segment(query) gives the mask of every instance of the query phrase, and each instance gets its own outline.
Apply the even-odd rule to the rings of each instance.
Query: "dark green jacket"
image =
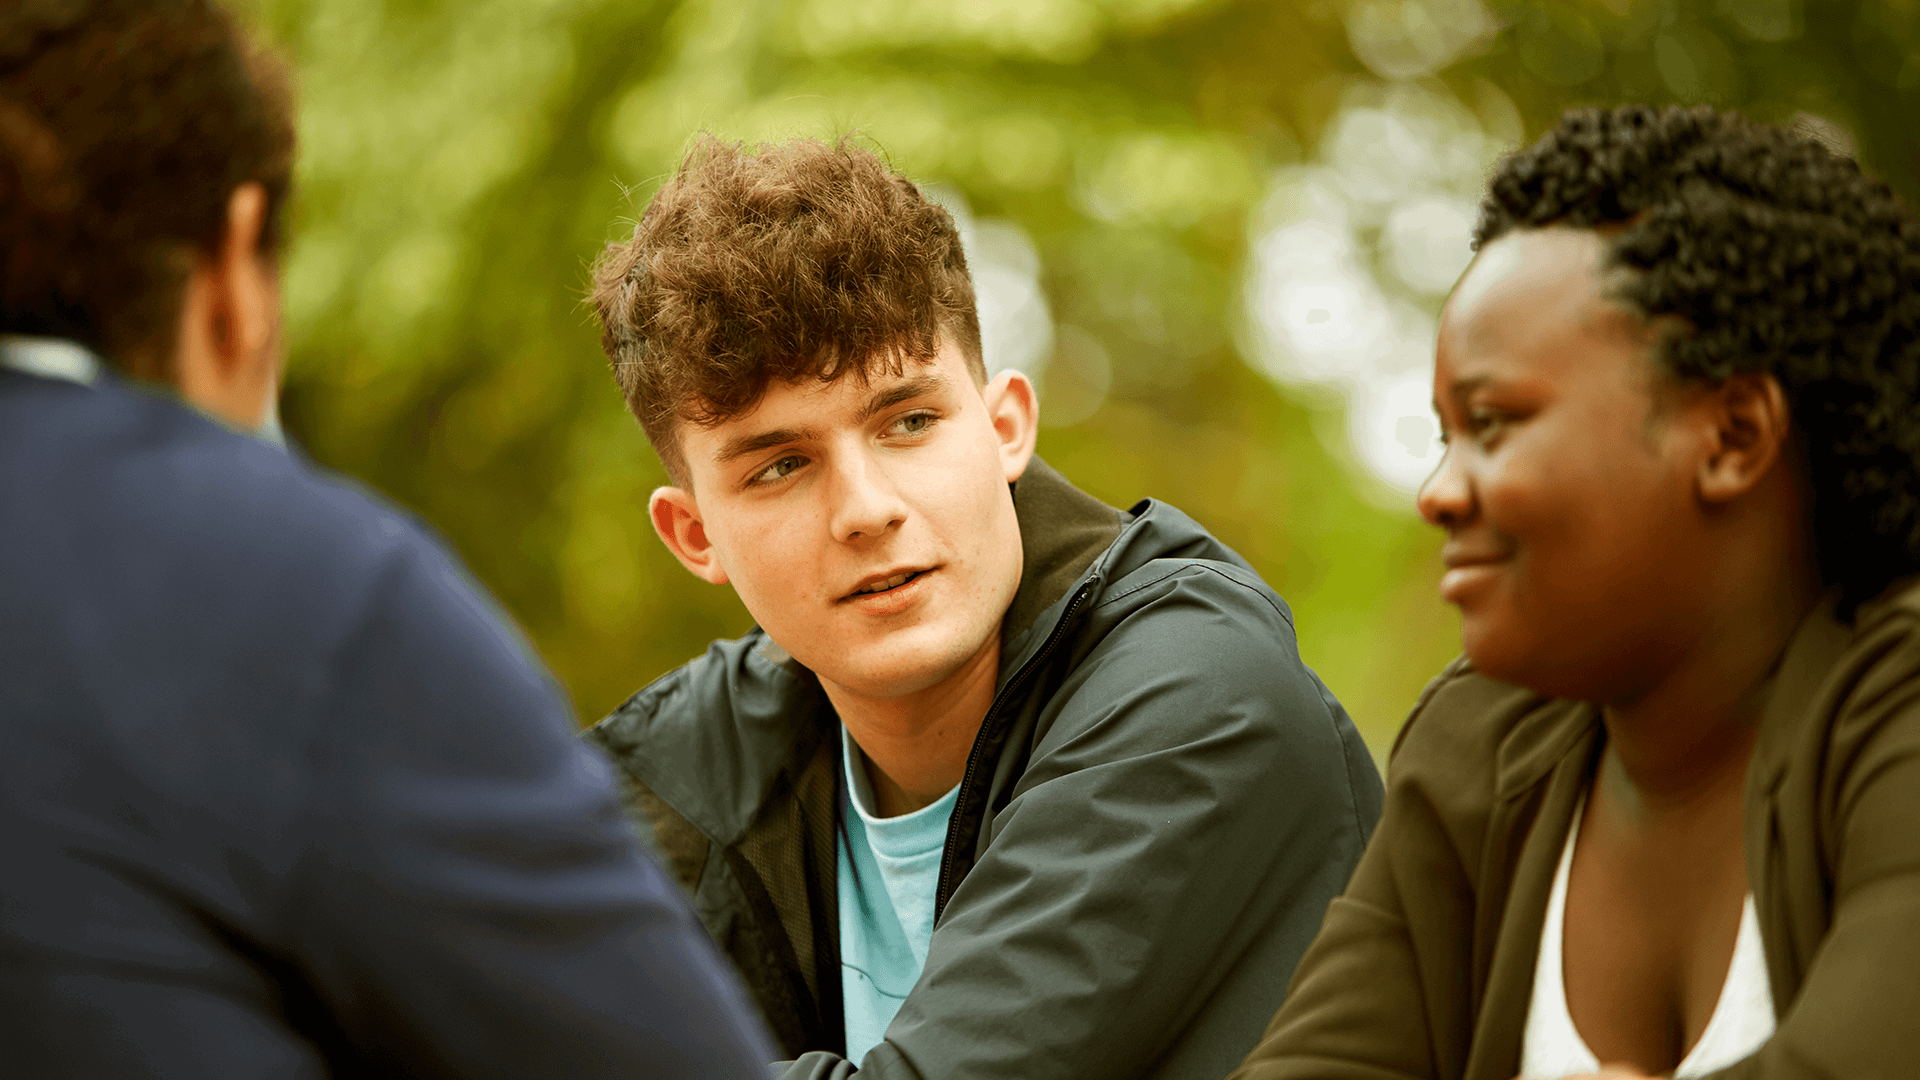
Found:
[[[1148,499],[1124,514],[1089,498],[1036,460],[1014,490],[1025,556],[1022,582],[1005,618],[997,694],[974,744],[952,817],[936,897],[937,920],[924,973],[860,1073],[874,1080],[1197,1078],[1223,1077],[1256,1042],[1331,899],[1343,889],[1378,816],[1382,792],[1375,766],[1341,707],[1297,655],[1289,609],[1246,563],[1176,509]],[[707,928],[740,969],[786,1052],[806,1056],[790,1075],[844,1075],[837,927],[835,841],[840,725],[818,682],[757,631],[710,651],[638,693],[590,733],[622,765],[639,818],[689,889]]]

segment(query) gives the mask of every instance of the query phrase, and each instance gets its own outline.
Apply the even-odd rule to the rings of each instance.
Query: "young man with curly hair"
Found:
[[[649,504],[657,533],[690,572],[733,587],[759,625],[645,688],[592,731],[625,770],[638,815],[676,867],[713,935],[738,965],[800,1075],[904,1080],[1193,1077],[1223,1074],[1251,1047],[1329,900],[1344,885],[1378,811],[1379,779],[1350,721],[1297,655],[1290,612],[1246,563],[1172,506],[1147,499],[1122,512],[1086,496],[1033,456],[1038,402],[1020,372],[986,376],[966,259],[950,216],[864,149],[800,141],[753,151],[703,138],[652,202],[629,241],[610,246],[597,267],[594,299],[617,380],[672,477]]]
[[[1440,326],[1434,388],[1449,450],[1418,499],[1425,518],[1448,533],[1441,593],[1462,610],[1465,653],[1423,696],[1394,751],[1385,815],[1348,893],[1335,903],[1267,1037],[1237,1080],[1344,1077],[1479,1080],[1660,1076],[1786,1079],[1913,1076],[1920,1050],[1920,566],[1920,223],[1879,183],[1811,139],[1706,109],[1578,111],[1494,173],[1476,236],[1479,253],[1450,298]]]

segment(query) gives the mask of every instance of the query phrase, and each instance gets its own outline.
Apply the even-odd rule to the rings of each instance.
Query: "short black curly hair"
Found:
[[[1841,590],[1843,615],[1920,566],[1920,226],[1885,184],[1863,174],[1854,161],[1803,135],[1707,108],[1626,107],[1569,111],[1539,142],[1504,159],[1491,178],[1473,241],[1476,250],[1511,230],[1549,226],[1621,226],[1611,241],[1611,263],[1630,271],[1615,296],[1647,317],[1676,316],[1687,329],[1667,339],[1661,359],[1680,380],[1715,382],[1740,373],[1770,373],[1782,384],[1804,450],[1814,504],[1812,528],[1821,577]]]

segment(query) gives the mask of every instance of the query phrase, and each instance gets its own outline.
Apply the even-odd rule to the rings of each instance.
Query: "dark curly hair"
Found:
[[[65,337],[84,342],[136,377],[164,382],[171,375],[174,324],[192,252],[216,249],[225,230],[228,199],[237,185],[260,182],[268,194],[268,220],[261,245],[270,252],[278,246],[279,223],[291,184],[295,140],[287,68],[274,54],[263,49],[214,0],[7,0],[0,4],[0,332]]]
[[[689,483],[676,431],[679,423],[713,424],[752,410],[772,381],[834,380],[850,372],[863,379],[879,365],[897,370],[902,360],[931,358],[943,334],[959,347],[976,379],[984,381],[975,297],[959,235],[951,216],[871,152],[843,140],[831,145],[805,139],[751,149],[704,135],[696,137],[678,172],[654,197],[629,240],[607,246],[594,268],[592,303],[604,327],[602,345],[629,406],[677,484]]]
[[[1844,614],[1920,566],[1920,227],[1886,186],[1810,137],[1705,108],[1632,107],[1571,111],[1538,142],[1501,162],[1490,182],[1474,238],[1475,250],[1511,230],[1552,225],[1621,227],[1611,241],[1611,263],[1629,271],[1615,296],[1647,317],[1676,316],[1685,327],[1663,345],[1662,360],[1678,379],[1714,383],[1740,373],[1771,373],[1786,393],[1812,485],[1814,542],[1822,580],[1841,589]]]

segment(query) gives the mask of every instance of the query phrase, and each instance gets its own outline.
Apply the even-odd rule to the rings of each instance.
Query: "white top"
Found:
[[[1599,1071],[1601,1065],[1575,1028],[1566,1003],[1563,966],[1564,913],[1574,846],[1582,814],[1576,809],[1549,898],[1525,1029],[1520,1074],[1521,1080],[1544,1080]],[[1745,899],[1733,955],[1715,1010],[1700,1037],[1672,1074],[1675,1080],[1688,1080],[1731,1065],[1752,1054],[1773,1035],[1775,1024],[1769,977],[1753,899],[1750,893]]]

